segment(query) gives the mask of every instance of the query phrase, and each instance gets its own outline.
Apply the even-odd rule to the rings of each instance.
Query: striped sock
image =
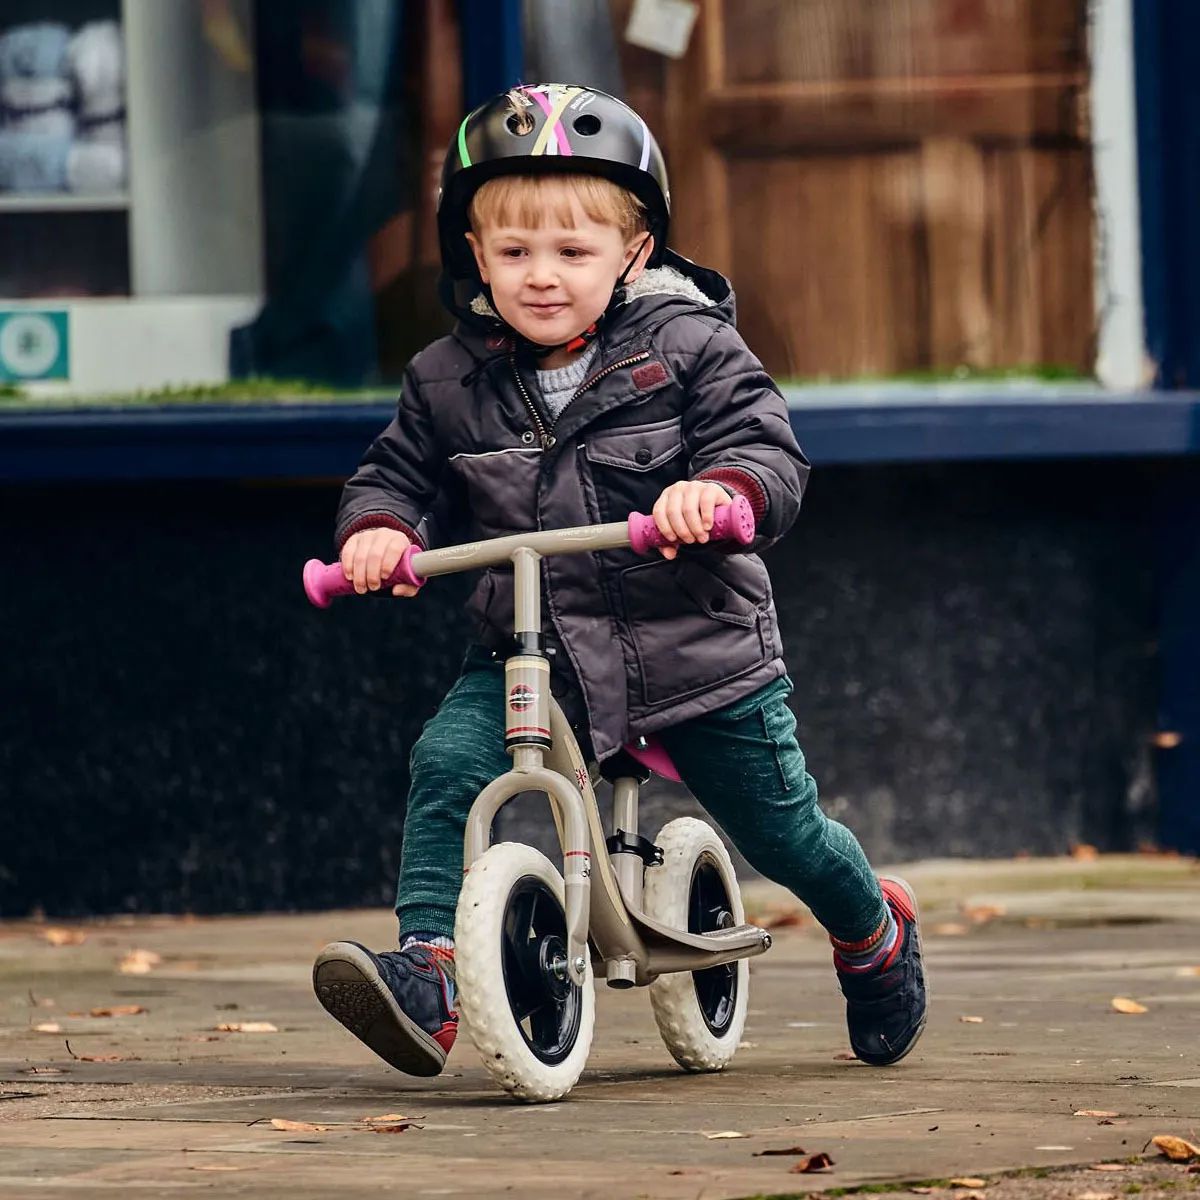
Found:
[[[887,967],[900,945],[900,930],[889,905],[882,923],[869,937],[856,942],[846,942],[830,937],[834,952],[835,967],[838,971],[848,974],[859,974]]]
[[[404,952],[414,948],[427,951],[430,956],[441,968],[452,984],[455,983],[455,964],[454,941],[452,937],[426,932],[413,932],[402,935],[400,950]]]

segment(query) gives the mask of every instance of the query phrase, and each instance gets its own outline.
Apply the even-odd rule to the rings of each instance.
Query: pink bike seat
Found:
[[[655,773],[667,779],[677,782],[683,782],[669,755],[657,737],[650,735],[624,745],[623,750],[641,764]]]

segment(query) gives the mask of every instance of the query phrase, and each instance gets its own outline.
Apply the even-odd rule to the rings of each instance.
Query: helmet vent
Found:
[[[585,113],[577,117],[573,123],[574,130],[582,136],[591,136],[597,134],[602,126],[599,118],[593,114]]]
[[[525,136],[531,133],[535,126],[534,118],[529,111],[523,109],[519,111],[510,113],[505,122],[507,128],[514,136]]]

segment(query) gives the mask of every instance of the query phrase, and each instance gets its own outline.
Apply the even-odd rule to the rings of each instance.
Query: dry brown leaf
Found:
[[[1177,977],[1200,977],[1200,965],[1194,965],[1178,968],[1175,973]]]
[[[96,1018],[115,1018],[139,1015],[149,1012],[144,1006],[137,1004],[127,1004],[108,1007],[100,1007],[89,1009],[89,1016]]]
[[[843,1061],[857,1061],[857,1057],[853,1052],[843,1051],[837,1053],[833,1056],[834,1060]]]
[[[983,924],[1005,915],[1007,910],[1003,905],[989,904],[981,904],[973,905],[964,903],[960,907],[961,914],[973,924]]]
[[[1087,1169],[1089,1170],[1107,1172],[1122,1172],[1128,1169],[1127,1164],[1117,1163],[1099,1163],[1090,1165]]]
[[[219,1024],[216,1028],[218,1032],[251,1033],[278,1033],[278,1028],[270,1022],[264,1021],[249,1021],[247,1022],[229,1022]]]
[[[402,1123],[386,1125],[380,1124],[372,1124],[361,1127],[367,1131],[378,1133],[401,1133],[406,1131],[411,1128],[417,1127],[410,1120]]]
[[[980,1024],[984,1023],[984,1018],[980,1016],[968,1015],[960,1015],[959,1019],[960,1023]]]
[[[1084,843],[1075,844],[1070,847],[1070,857],[1077,861],[1093,861],[1099,858],[1099,853],[1096,847],[1092,845]]]
[[[161,956],[152,951],[141,949],[132,949],[118,961],[118,971],[123,974],[139,975],[148,973],[162,962]]]
[[[22,1073],[33,1076],[50,1075],[59,1075],[65,1073],[62,1068],[50,1066],[33,1066],[23,1069]]]
[[[803,1155],[807,1152],[801,1147],[795,1146],[787,1148],[770,1148],[758,1152],[754,1152],[753,1156],[757,1157],[768,1156],[798,1155]]]
[[[377,1116],[368,1116],[361,1119],[365,1124],[390,1124],[413,1121],[423,1119],[423,1117],[417,1117],[394,1113],[390,1113]]]
[[[1075,1196],[1072,1200],[1116,1200],[1116,1194],[1111,1192],[1104,1192],[1086,1191]]]
[[[323,1132],[331,1130],[332,1126],[279,1118],[270,1118],[270,1126],[275,1130],[291,1132]]]
[[[833,1167],[834,1162],[828,1153],[820,1152],[800,1158],[790,1169],[788,1173],[813,1173],[823,1171]]]
[[[704,1134],[707,1139],[712,1140],[739,1139],[748,1137],[749,1135],[736,1131],[718,1131]]]
[[[949,1180],[949,1183],[954,1186],[975,1189],[984,1188],[987,1182],[983,1179],[974,1177],[954,1177]]]
[[[766,929],[793,927],[803,927],[811,924],[812,918],[797,908],[789,907],[767,909],[753,922],[760,927]]]
[[[1156,1147],[1160,1152],[1172,1161],[1181,1162],[1188,1162],[1195,1158],[1200,1158],[1200,1147],[1184,1139],[1171,1135],[1155,1135],[1148,1144]]]
[[[1114,1118],[1119,1116],[1119,1112],[1102,1110],[1077,1110],[1072,1115],[1078,1117],[1103,1118]]]
[[[83,931],[63,927],[51,926],[41,932],[41,938],[54,946],[76,945],[85,942],[87,935]]]
[[[34,1031],[42,1033],[61,1033],[61,1025],[56,1022],[45,1022],[34,1025]]]
[[[1114,997],[1111,1002],[1111,1006],[1116,1012],[1129,1015],[1143,1014],[1149,1011],[1147,1007],[1130,998],[1122,997]]]
[[[942,922],[932,924],[930,928],[930,932],[935,935],[944,936],[962,936],[967,934],[969,930],[966,924],[959,922]]]
[[[936,1194],[940,1189],[926,1186],[916,1186],[910,1189],[914,1194],[925,1195]]]

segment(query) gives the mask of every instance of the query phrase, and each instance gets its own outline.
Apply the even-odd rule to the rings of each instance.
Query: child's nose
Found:
[[[558,280],[556,264],[548,260],[530,259],[529,263],[528,278],[531,285],[539,287],[545,287],[554,286]]]

